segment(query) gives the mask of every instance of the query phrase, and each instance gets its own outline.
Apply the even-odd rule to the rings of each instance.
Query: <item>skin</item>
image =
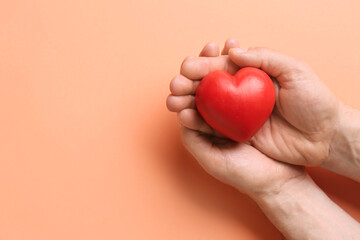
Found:
[[[199,80],[211,71],[217,69],[226,70],[233,74],[242,67],[250,66],[260,68],[273,77],[276,91],[276,106],[273,113],[269,119],[256,135],[251,140],[251,144],[262,152],[274,159],[299,165],[315,166],[320,165],[328,158],[330,142],[335,133],[339,120],[339,101],[319,79],[307,64],[300,61],[264,48],[253,48],[238,55],[234,49],[230,50],[230,46],[224,46],[223,56],[214,58],[187,58],[182,64],[180,76],[174,78],[171,84],[171,89],[174,96],[169,96],[168,103],[169,109],[180,113],[180,118],[188,128],[197,130],[193,123],[198,121],[202,121],[201,125],[207,125],[202,119],[188,118],[184,118],[185,112],[181,110],[195,109],[194,96]],[[190,91],[186,91],[180,84],[186,84],[190,85],[195,81]],[[212,129],[208,126],[204,127],[204,133],[214,134]],[[229,40],[228,44],[239,44],[234,40]]]
[[[240,49],[237,39],[229,39],[225,45],[220,57],[218,47],[214,42],[205,46],[199,57],[189,57],[184,60],[181,66],[180,75],[173,78],[170,84],[171,95],[167,98],[167,105],[170,111],[178,112],[180,122],[184,127],[217,137],[224,138],[207,124],[198,113],[195,108],[195,92],[200,81],[205,75],[214,70],[225,70],[234,75],[241,67],[259,67],[272,77],[276,91],[276,103],[273,113],[264,125],[250,141],[251,145],[269,157],[283,162],[305,166],[321,166],[360,182],[360,146],[354,146],[354,142],[358,142],[355,137],[348,138],[356,133],[358,128],[351,123],[360,118],[358,111],[347,106],[337,99],[306,63],[265,48]],[[343,158],[340,164],[338,158]],[[350,156],[351,152],[355,153]]]
[[[359,147],[360,126],[354,123],[354,119],[360,121],[360,114],[340,102],[319,79],[307,64],[295,59],[264,48],[240,49],[237,39],[228,39],[219,57],[219,47],[213,43],[207,44],[201,52],[199,57],[187,57],[181,65],[180,75],[173,78],[170,84],[171,93],[167,100],[168,109],[177,113],[181,125],[184,144],[206,171],[220,180],[232,185],[255,200],[267,216],[288,239],[353,239],[360,234],[359,224],[329,199],[307,174],[303,166],[322,166],[359,181],[360,172]],[[273,78],[276,91],[276,106],[270,118],[249,143],[236,143],[224,137],[209,126],[197,112],[194,101],[196,89],[200,81],[205,75],[214,70],[224,70],[233,74],[242,67],[248,66],[260,68]]]
[[[225,138],[210,127],[201,117],[195,108],[194,95],[200,79],[213,69],[227,69],[231,74],[240,68],[232,63],[227,54],[231,48],[237,46],[238,42],[234,40],[228,40],[222,51],[222,56],[218,57],[219,53],[219,49],[216,44],[211,43],[206,45],[200,54],[200,58],[187,57],[184,61],[181,67],[181,75],[177,76],[171,81],[170,88],[172,93],[167,100],[167,105],[170,111],[178,112],[179,121],[182,125],[183,138],[185,147],[192,153],[205,170],[220,180],[236,187],[241,191],[247,194],[252,194],[257,191],[261,192],[266,191],[280,191],[281,187],[289,181],[300,181],[306,177],[306,173],[303,167],[290,165],[289,164],[271,159],[249,144],[237,143]],[[197,66],[196,61],[199,60],[204,61],[201,65]],[[208,69],[208,63],[212,64],[212,69]],[[206,71],[199,68],[207,68]]]

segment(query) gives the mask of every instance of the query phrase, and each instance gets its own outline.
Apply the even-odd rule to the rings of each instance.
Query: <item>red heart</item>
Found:
[[[225,136],[233,140],[240,142],[246,142],[259,130],[269,117],[273,109],[275,102],[275,91],[273,83],[270,77],[263,71],[259,69],[250,67],[240,69],[234,76],[224,71],[214,71],[205,76],[201,81],[197,89],[195,100],[198,111],[207,123],[216,130]]]

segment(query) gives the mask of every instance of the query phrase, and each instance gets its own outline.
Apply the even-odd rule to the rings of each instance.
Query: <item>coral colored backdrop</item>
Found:
[[[167,112],[165,104],[170,79],[178,73],[181,60],[188,55],[196,55],[205,43],[212,41],[222,44],[229,37],[239,37],[242,47],[266,46],[307,61],[339,98],[351,105],[360,108],[360,26],[359,1],[324,1],[304,0],[300,1],[182,0],[125,1],[107,0],[73,0],[55,1],[41,0],[27,1],[11,0],[0,3],[0,239],[10,240],[107,239],[281,239],[280,233],[271,225],[258,208],[248,197],[208,176],[182,146],[175,114]],[[360,184],[317,168],[309,170],[316,181],[335,201],[356,219],[360,220]]]

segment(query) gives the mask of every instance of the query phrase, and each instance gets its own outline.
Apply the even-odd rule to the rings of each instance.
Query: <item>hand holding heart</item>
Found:
[[[285,163],[303,165],[320,165],[326,160],[330,141],[339,119],[338,101],[324,85],[306,64],[290,57],[262,48],[256,48],[247,50],[239,49],[237,41],[231,40],[224,45],[223,56],[219,56],[217,45],[206,45],[199,58],[191,57],[186,59],[181,66],[181,74],[172,80],[170,87],[172,93],[167,100],[168,108],[172,111],[178,112],[179,120],[183,127],[183,134],[185,145],[205,169],[220,179],[233,185],[247,192],[253,189],[272,189],[290,179],[302,178],[305,174],[302,169]],[[223,135],[231,137],[226,131],[221,134],[205,122],[195,107],[195,94],[201,80],[208,74],[216,70],[221,70],[233,75],[240,69],[245,67],[260,68],[274,79],[274,83],[276,95],[274,110],[269,118],[250,140],[251,145],[233,142]],[[237,119],[241,121],[249,121],[246,119]],[[273,159],[285,162],[284,164]],[[250,132],[247,136],[254,134]]]

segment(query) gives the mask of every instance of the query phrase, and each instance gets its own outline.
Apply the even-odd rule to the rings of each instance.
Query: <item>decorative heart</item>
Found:
[[[205,76],[201,81],[196,92],[195,102],[198,110],[201,115],[208,124],[223,135],[233,140],[240,142],[246,142],[260,129],[269,117],[273,109],[275,102],[275,91],[273,83],[270,77],[263,71],[259,69],[250,67],[240,69],[234,76],[224,71],[214,71]]]

